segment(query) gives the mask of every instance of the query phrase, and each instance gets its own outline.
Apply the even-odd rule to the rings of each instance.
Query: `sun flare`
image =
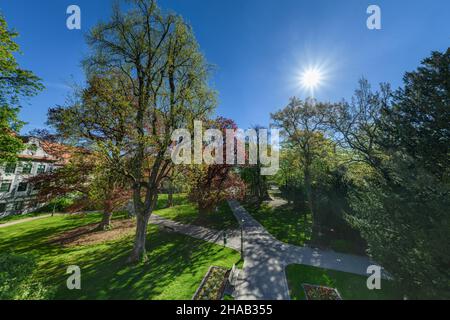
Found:
[[[309,68],[304,71],[301,76],[301,84],[303,87],[312,91],[318,87],[322,83],[323,79],[323,75],[321,71],[319,69],[315,68]]]

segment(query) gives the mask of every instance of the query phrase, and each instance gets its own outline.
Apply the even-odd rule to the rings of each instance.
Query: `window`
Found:
[[[5,167],[5,173],[8,174],[14,174],[16,169],[16,164],[14,163],[8,163]]]
[[[17,188],[17,192],[25,192],[27,189],[28,185],[29,184],[25,182],[21,182],[21,184],[20,182]]]
[[[39,164],[37,168],[37,174],[41,174],[45,172],[46,166],[42,164]]]
[[[0,183],[0,192],[9,192],[11,187],[11,181],[5,181]]]
[[[36,208],[38,206],[39,202],[37,200],[33,200],[29,202],[29,206],[32,208]]]
[[[20,202],[16,202],[14,205],[14,209],[17,211],[22,210],[24,206],[24,202],[22,201],[18,201]]]
[[[0,203],[0,213],[4,213],[6,210],[6,203]]]
[[[25,174],[30,174],[32,170],[32,163],[24,163],[22,166],[22,173]]]

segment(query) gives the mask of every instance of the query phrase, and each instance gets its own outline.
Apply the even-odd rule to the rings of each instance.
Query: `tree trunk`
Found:
[[[308,206],[310,210],[312,217],[313,225],[313,229],[317,227],[318,227],[318,221],[317,217],[315,213],[314,204],[314,200],[312,188],[311,177],[309,167],[306,167],[304,171],[304,182],[305,184],[306,194],[308,202]]]
[[[173,202],[173,191],[172,187],[169,188],[168,199],[167,204],[167,208],[169,208],[173,207],[174,203]]]
[[[146,243],[147,229],[148,223],[151,213],[136,212],[136,220],[137,218],[136,231],[134,246],[131,255],[129,258],[129,262],[135,263],[138,262],[144,262],[147,260],[146,253]]]
[[[111,229],[112,210],[112,206],[111,201],[107,200],[106,200],[104,204],[103,216],[102,220],[97,229],[101,231],[105,231]]]
[[[97,229],[101,231],[103,231],[110,230],[112,226],[111,224],[112,212],[111,210],[104,210],[102,220]]]
[[[204,222],[208,220],[208,216],[213,210],[213,206],[212,208],[210,204],[200,203],[198,201],[197,205],[199,214],[199,223]]]

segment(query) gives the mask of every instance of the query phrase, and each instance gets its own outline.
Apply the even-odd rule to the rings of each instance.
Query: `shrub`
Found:
[[[40,282],[33,278],[32,273],[37,265],[35,259],[29,255],[20,255],[12,253],[2,253],[0,256],[0,300],[33,300],[50,299],[53,293],[52,290],[43,286]]]

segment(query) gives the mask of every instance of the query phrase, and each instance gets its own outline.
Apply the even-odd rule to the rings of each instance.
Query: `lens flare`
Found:
[[[313,91],[319,86],[320,86],[323,80],[323,76],[322,72],[318,69],[316,68],[308,68],[302,73],[301,78],[301,85],[305,88],[311,91]]]

